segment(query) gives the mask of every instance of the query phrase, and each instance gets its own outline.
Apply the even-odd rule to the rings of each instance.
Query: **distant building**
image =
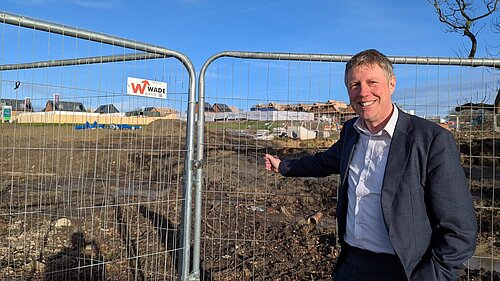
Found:
[[[112,104],[107,104],[105,105],[101,105],[93,112],[95,113],[106,114],[115,113],[119,113],[118,109]]]
[[[351,105],[348,105],[347,108],[346,108],[342,111],[340,123],[344,123],[344,122],[357,116],[357,114],[354,110]]]
[[[258,104],[251,108],[251,111],[284,111],[285,109],[285,105],[272,102],[268,104]]]
[[[204,112],[215,112],[215,111],[212,105],[209,104],[211,103],[205,102],[204,103]],[[196,103],[195,107],[195,111],[197,114],[198,110],[198,106],[199,107],[198,103]]]
[[[242,120],[265,121],[314,121],[314,114],[307,112],[285,111],[239,111],[235,112],[205,112],[205,120],[209,122],[214,121],[229,121]]]
[[[73,102],[61,101],[57,102],[54,107],[54,101],[52,100],[48,100],[45,107],[42,111],[46,112],[55,111],[77,112],[86,112],[84,105],[80,102]]]
[[[313,112],[326,114],[342,112],[343,110],[347,108],[347,104],[343,102],[339,101],[332,100],[328,100],[326,103],[318,102],[311,104],[302,103],[294,104],[282,104],[271,102],[268,104],[258,104],[252,107],[251,111],[286,111],[309,112]]]
[[[159,117],[160,115],[161,114],[157,111],[156,111],[154,107],[146,107],[144,108],[136,109],[132,111],[126,113],[126,116],[135,116],[154,117]]]
[[[325,103],[318,102],[313,104],[309,110],[311,112],[316,112],[322,114],[333,114],[337,113],[342,112],[348,107],[346,103],[332,100],[329,100]]]
[[[212,107],[213,107],[215,113],[216,112],[232,112],[231,108],[228,105],[220,103],[214,103]]]
[[[357,116],[351,106],[341,101],[329,100],[326,102],[318,102],[311,104],[300,103],[296,104],[282,104],[271,102],[268,104],[258,104],[251,108],[251,111],[278,111],[301,112],[307,112],[315,114],[316,119],[331,120],[336,123],[342,123],[351,118]]]
[[[159,116],[162,117],[168,116],[173,114],[177,114],[177,113],[174,109],[170,108],[158,107],[154,107],[149,110],[153,112],[157,112],[161,115]]]
[[[229,107],[232,113],[233,112],[237,112],[240,110],[235,106],[229,106]]]
[[[283,105],[284,110],[289,111],[306,112],[310,112],[313,105],[311,104],[297,103],[299,104],[289,104]]]
[[[126,113],[126,116],[136,116],[155,117],[164,117],[172,115],[177,113],[176,111],[170,108],[149,107],[145,107],[143,108],[134,110]]]
[[[19,111],[20,112],[33,112],[34,110],[31,103],[30,99],[26,98],[28,99],[21,100],[15,99],[0,99],[0,107],[3,106],[11,106],[13,112]]]

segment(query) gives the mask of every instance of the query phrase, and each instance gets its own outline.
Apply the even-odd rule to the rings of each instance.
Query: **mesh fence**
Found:
[[[203,272],[213,280],[323,280],[329,280],[338,254],[335,210],[339,176],[324,178],[287,178],[265,171],[263,156],[267,153],[284,158],[296,158],[326,149],[337,140],[344,121],[355,116],[349,102],[344,83],[344,69],[348,56],[226,52],[214,56],[205,67],[206,72],[200,79],[200,91],[204,99],[205,119],[203,147],[204,174],[201,220],[201,259]],[[499,269],[497,244],[499,225],[497,199],[494,192],[499,184],[499,133],[496,124],[498,105],[494,105],[499,89],[498,61],[481,65],[482,60],[466,60],[393,57],[397,84],[393,99],[396,105],[407,112],[433,121],[452,132],[460,149],[463,166],[466,172],[476,208],[479,230],[476,253],[460,274],[463,280],[498,280]]]
[[[162,48],[42,22],[40,27],[26,28],[26,24],[7,24],[3,13],[0,50],[0,100],[2,111],[0,136],[0,278],[8,280],[187,280],[329,280],[338,254],[335,211],[338,177],[318,178],[285,178],[265,171],[263,157],[266,152],[284,158],[298,157],[326,149],[337,140],[344,121],[355,116],[349,105],[343,79],[346,56],[285,54],[275,57],[267,53],[238,56],[234,54],[213,57],[209,67],[203,69],[200,78],[199,122],[197,161],[192,161],[193,118],[186,109],[195,108],[191,98],[193,73],[187,73],[184,58],[174,54],[167,56]],[[397,80],[393,101],[405,111],[436,122],[454,134],[474,199],[479,227],[476,253],[461,273],[462,280],[497,280],[499,272],[497,237],[500,228],[495,193],[500,173],[498,118],[499,63],[496,59],[473,60],[394,57]],[[195,218],[191,218],[191,180],[196,186]],[[194,240],[188,235],[194,225]]]
[[[5,23],[0,25],[0,101],[3,111],[0,133],[0,280],[177,280],[182,249],[181,233],[184,161],[186,157],[186,111],[188,107],[189,75],[183,64],[174,58],[140,52],[132,46],[125,47],[88,39],[78,35],[70,37],[51,31],[51,24],[45,31]]]

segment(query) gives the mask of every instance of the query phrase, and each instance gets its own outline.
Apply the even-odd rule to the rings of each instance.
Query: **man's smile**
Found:
[[[363,107],[371,105],[376,101],[371,101],[369,102],[359,102],[358,104],[362,106]]]

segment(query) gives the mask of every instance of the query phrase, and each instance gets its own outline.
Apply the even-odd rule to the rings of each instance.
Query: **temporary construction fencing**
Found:
[[[193,252],[195,261],[199,252],[202,272],[214,280],[329,280],[338,254],[335,207],[337,195],[338,177],[334,175],[324,179],[302,178],[287,178],[265,171],[263,156],[267,153],[284,158],[293,158],[311,154],[327,148],[337,140],[344,121],[354,116],[344,84],[345,63],[350,59],[350,55],[235,52],[228,51],[217,54],[208,59],[201,70],[199,81],[199,112],[203,122],[198,123],[197,160],[203,163],[203,169],[198,171],[201,182],[196,182],[196,203]],[[500,225],[498,221],[498,201],[494,195],[500,175],[499,132],[497,121],[499,111],[500,59],[488,59],[408,57],[388,56],[394,63],[397,82],[393,100],[398,107],[407,112],[435,122],[452,132],[456,138],[475,203],[479,227],[477,250],[460,274],[463,281],[479,278],[497,279],[500,269],[496,242]],[[291,114],[280,120],[273,119],[265,112],[278,112],[284,114],[298,111],[313,114],[312,120]],[[247,112],[262,114],[262,119],[245,119]],[[214,118],[221,111],[232,111],[225,116],[238,118]]]
[[[0,279],[47,280],[185,280],[189,272],[190,227],[184,227],[181,222],[189,222],[190,213],[192,168],[195,96],[195,73],[191,61],[181,53],[161,47],[104,34],[2,12],[0,16],[2,38],[0,53],[0,102],[3,108],[12,108],[12,119],[0,125],[0,200]]]
[[[301,157],[327,148],[337,140],[344,121],[355,116],[348,99],[344,84],[344,66],[350,55],[233,52],[219,53],[208,59],[200,73],[197,100],[195,94],[195,71],[189,59],[180,53],[157,46],[6,13],[0,13],[2,39],[0,53],[0,105],[13,115],[0,125],[0,279],[61,280],[328,280],[338,255],[335,209],[338,179],[335,175],[325,178],[284,178],[265,170],[262,158],[265,153],[286,157]],[[476,206],[479,229],[476,253],[460,274],[463,280],[481,278],[496,279],[500,271],[497,241],[500,223],[495,190],[498,186],[500,157],[498,123],[499,59],[474,59],[389,56],[396,66],[397,86],[392,100],[403,110],[433,121],[450,130],[456,138]]]

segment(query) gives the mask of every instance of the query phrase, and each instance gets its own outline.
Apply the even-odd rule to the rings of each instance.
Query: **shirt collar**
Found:
[[[378,136],[383,134],[386,133],[392,138],[395,130],[396,124],[398,119],[399,111],[397,107],[393,104],[393,111],[390,118],[388,122],[383,129],[379,132],[375,134],[371,133],[368,129],[365,122],[360,118],[358,118],[354,124],[354,128],[359,132],[357,133],[363,133],[370,136]]]

